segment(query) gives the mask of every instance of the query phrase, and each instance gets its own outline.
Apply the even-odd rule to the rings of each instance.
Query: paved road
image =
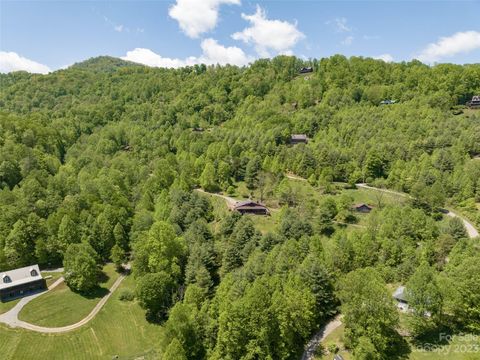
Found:
[[[46,333],[61,333],[71,331],[84,325],[94,318],[104,305],[112,294],[118,287],[125,277],[125,275],[120,275],[110,289],[108,294],[103,297],[86,317],[80,321],[74,324],[62,327],[58,327],[52,328],[39,326],[22,321],[18,319],[18,315],[22,308],[29,302],[35,298],[43,294],[44,292],[23,298],[20,301],[14,308],[0,316],[0,321],[12,327],[19,327],[37,332]],[[52,289],[64,280],[63,276],[50,286],[48,290]]]
[[[308,343],[305,348],[305,350],[300,360],[312,360],[314,357],[315,351],[321,342],[330,334],[337,328],[342,325],[341,319],[341,315],[338,315],[328,323],[320,329]]]
[[[479,237],[479,233],[475,226],[463,217],[457,213],[453,211],[447,209],[443,209],[447,216],[452,217],[457,217],[461,219],[465,227],[470,238],[474,238]],[[378,188],[367,185],[363,183],[359,183],[361,184],[356,184],[357,187],[362,188],[374,190],[392,194],[408,198],[412,198],[410,195],[403,193],[391,190]]]

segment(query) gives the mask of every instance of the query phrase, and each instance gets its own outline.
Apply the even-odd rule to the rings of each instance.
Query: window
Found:
[[[33,277],[38,276],[38,272],[34,269],[33,268],[30,272],[31,276]]]
[[[12,282],[10,277],[8,275],[4,275],[3,278],[3,282],[6,283],[10,283]]]

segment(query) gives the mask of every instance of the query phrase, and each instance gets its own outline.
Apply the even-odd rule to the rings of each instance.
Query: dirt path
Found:
[[[303,181],[307,181],[307,179],[301,177],[290,173],[288,173],[284,175],[286,176],[286,177],[293,180]]]
[[[305,348],[305,350],[300,360],[312,360],[314,357],[315,351],[321,342],[330,334],[337,328],[342,325],[341,319],[341,315],[338,315],[328,323],[321,328],[308,343]]]
[[[216,193],[207,192],[202,189],[198,188],[194,190],[196,191],[213,196],[219,197],[225,200],[226,200],[228,206],[231,208],[240,200],[238,200],[228,196]]]
[[[355,187],[373,190],[391,194],[399,196],[406,198],[412,198],[411,196],[405,193],[399,192],[392,190],[380,188],[373,187],[368,185],[364,183],[360,183],[355,185],[357,186]]]
[[[61,333],[71,331],[80,327],[87,323],[95,317],[124,279],[126,275],[120,275],[110,289],[108,294],[103,297],[96,305],[93,309],[85,318],[74,324],[62,327],[56,327],[52,328],[39,326],[22,321],[18,319],[18,314],[26,304],[35,298],[45,293],[43,292],[22,298],[16,306],[9,311],[1,315],[0,316],[0,322],[4,323],[12,327],[18,327],[37,332],[46,333]],[[49,291],[65,280],[61,277],[48,288]]]
[[[461,219],[465,227],[470,238],[474,238],[479,237],[479,233],[473,224],[472,224],[464,218],[458,214],[454,212],[447,209],[445,210],[447,211],[446,215],[450,217],[457,217]]]

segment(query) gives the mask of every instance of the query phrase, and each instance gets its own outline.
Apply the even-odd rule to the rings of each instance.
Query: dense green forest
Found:
[[[165,331],[160,341],[165,359],[296,359],[311,335],[339,310],[345,314],[346,343],[358,359],[389,359],[402,353],[402,342],[395,329],[400,321],[386,284],[407,282],[415,308],[410,327],[415,337],[441,327],[480,332],[480,258],[477,241],[469,239],[459,219],[442,220],[441,207],[452,206],[480,226],[480,112],[463,108],[463,104],[480,91],[480,65],[438,65],[430,67],[419,62],[389,63],[374,59],[337,56],[308,62],[284,55],[270,60],[259,60],[247,67],[200,65],[178,69],[150,68],[107,57],[96,58],[44,76],[18,72],[0,75],[0,271],[36,263],[44,267],[82,267],[65,279],[70,286],[84,292],[95,286],[95,268],[99,263],[132,261],[138,299],[150,321],[163,323]],[[250,190],[277,196],[282,207],[278,226],[270,232],[259,232],[251,217],[232,213],[219,216],[209,198],[193,190],[200,187],[209,192],[233,193],[238,183],[243,181]],[[347,218],[351,199],[333,196],[339,187],[349,188],[359,181],[408,193],[413,197],[407,204],[375,209],[366,226],[350,231],[332,226],[332,219]],[[287,172],[303,177],[326,195],[320,203],[300,198],[284,179]],[[289,145],[291,134],[308,134],[309,144]],[[301,66],[313,66],[314,73],[298,75]],[[379,105],[384,98],[397,100],[394,105]],[[375,310],[358,306],[374,302]]]

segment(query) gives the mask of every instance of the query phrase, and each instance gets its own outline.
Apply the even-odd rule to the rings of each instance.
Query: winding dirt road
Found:
[[[198,188],[194,190],[208,195],[219,197],[225,200],[226,201],[229,208],[233,208],[233,207],[236,203],[240,201],[231,197],[224,195],[221,194],[208,192],[202,189]]]
[[[94,318],[105,304],[109,298],[118,287],[124,279],[126,275],[120,275],[118,279],[114,283],[110,289],[108,294],[102,298],[85,318],[74,324],[62,327],[56,327],[52,328],[39,326],[22,321],[18,319],[18,314],[26,304],[35,298],[45,293],[43,292],[22,298],[17,305],[7,312],[1,315],[0,316],[0,322],[4,323],[14,328],[18,327],[37,332],[44,333],[61,333],[74,330],[84,325]],[[54,288],[64,280],[62,276],[50,286],[49,285],[48,291]]]

